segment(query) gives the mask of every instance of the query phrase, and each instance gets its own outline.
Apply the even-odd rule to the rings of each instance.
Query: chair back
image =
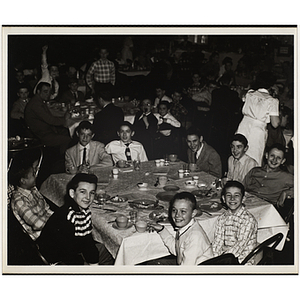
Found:
[[[241,265],[245,265],[249,260],[255,256],[256,256],[261,253],[263,253],[262,259],[256,264],[265,264],[267,257],[265,253],[266,249],[267,250],[272,254],[274,250],[283,238],[283,234],[282,233],[278,233],[266,240],[251,251],[247,257],[241,262]]]

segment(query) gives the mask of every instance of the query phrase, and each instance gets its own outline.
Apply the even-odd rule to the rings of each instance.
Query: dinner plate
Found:
[[[214,201],[208,201],[206,202],[197,202],[197,205],[200,210],[211,212],[216,212],[222,209],[222,207],[223,207],[221,203]]]
[[[130,203],[130,207],[134,208],[143,209],[156,209],[158,204],[157,205],[157,201],[145,199],[146,200],[132,200]]]
[[[196,190],[191,192],[194,196],[200,199],[207,199],[216,198],[218,195],[218,193],[210,190],[208,189],[199,189],[201,190]]]
[[[119,226],[115,223],[112,224],[112,226],[114,229],[121,230],[126,230],[132,227],[133,225],[133,223],[128,222],[127,226],[124,228],[117,227]]]
[[[161,192],[156,195],[156,198],[163,201],[171,201],[176,193],[173,191],[164,191],[166,192]]]
[[[167,185],[162,188],[166,191],[176,191],[180,189],[178,186],[174,185]]]
[[[129,200],[128,199],[128,198],[123,196],[119,196],[117,195],[115,196],[110,198],[109,201],[115,203],[123,203]]]

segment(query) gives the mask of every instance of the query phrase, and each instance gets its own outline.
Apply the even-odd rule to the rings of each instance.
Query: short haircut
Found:
[[[77,83],[78,85],[78,79],[74,77],[70,78],[69,77],[68,84]]]
[[[32,149],[34,150],[29,150],[20,152],[15,156],[12,162],[10,169],[8,173],[8,179],[9,183],[16,187],[19,186],[21,178],[27,178],[29,173],[32,168],[34,162],[40,158],[41,153],[40,149]]]
[[[17,91],[19,93],[21,89],[27,89],[28,93],[29,92],[29,88],[26,84],[22,84],[18,86]]]
[[[101,88],[100,86],[96,84],[95,87],[95,94],[97,99],[103,98],[102,99],[107,102],[112,102],[112,90],[113,86],[112,85],[108,85],[105,89],[106,90],[101,90]]]
[[[75,175],[68,184],[67,187],[67,195],[72,188],[75,191],[79,185],[80,182],[85,182],[93,184],[95,184],[97,188],[97,184],[98,180],[96,175],[92,174],[83,173],[79,173]]]
[[[186,137],[190,135],[195,135],[199,137],[200,139],[201,135],[203,138],[203,135],[202,131],[198,128],[194,126],[191,126],[191,127],[187,129],[186,133]]]
[[[270,147],[269,148],[267,152],[268,153],[273,149],[277,149],[283,152],[285,158],[285,153],[286,149],[285,146],[279,143],[276,143],[274,144]]]
[[[245,188],[243,184],[237,181],[233,181],[233,180],[231,181],[227,181],[224,187],[223,188],[222,193],[223,197],[226,193],[226,190],[229,188],[234,187],[240,189],[242,196],[243,198],[245,194]]]
[[[181,192],[176,194],[175,194],[173,198],[170,202],[169,209],[170,209],[169,212],[171,213],[172,208],[176,200],[185,200],[190,203],[191,203],[192,209],[192,210],[197,209],[197,202],[195,196],[189,192]]]
[[[130,122],[126,121],[125,121],[121,123],[118,130],[119,132],[122,126],[126,126],[129,127],[132,132],[133,130],[133,126]]]
[[[240,134],[235,134],[231,140],[231,144],[234,141],[238,141],[242,143],[245,146],[243,147],[247,147],[248,143],[248,141],[246,137],[244,135]]]
[[[94,128],[93,124],[88,121],[85,120],[85,121],[80,122],[80,123],[76,129],[76,132],[79,133],[81,133],[79,132],[83,129],[89,129],[93,132],[91,133],[94,133]]]
[[[173,93],[171,94],[177,93],[181,95],[182,95],[183,91],[183,88],[181,86],[177,86],[173,88]]]
[[[158,107],[159,109],[159,106],[163,105],[167,105],[166,106],[169,111],[171,105],[170,104],[168,101],[163,100],[159,102]]]
[[[152,105],[153,105],[153,101],[151,99],[147,98],[146,98],[142,100],[141,99],[140,105],[142,105],[145,100],[146,102],[146,100],[150,102],[151,104]]]
[[[160,89],[165,91],[166,89],[166,85],[164,83],[158,82],[155,84],[155,89]]]
[[[50,88],[50,84],[47,82],[42,82],[38,83],[38,84],[36,88],[36,91],[41,91],[42,87],[45,86]]]

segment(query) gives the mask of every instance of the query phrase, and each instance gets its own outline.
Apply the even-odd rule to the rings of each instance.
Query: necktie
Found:
[[[52,79],[51,86],[52,94],[55,94],[55,81],[56,80]]]
[[[125,153],[127,161],[131,161],[132,160],[129,146],[130,144],[131,143],[126,143],[125,146],[126,146]]]
[[[86,148],[84,148],[83,151],[83,155],[82,164],[85,165],[86,163]]]
[[[177,264],[180,265],[182,261],[182,259],[180,249],[179,242],[179,238],[180,234],[178,229],[175,236],[175,248],[177,260]]]
[[[197,160],[197,150],[194,154],[194,161],[196,164]]]
[[[77,101],[78,96],[77,98],[77,92],[75,92],[73,93],[75,101]]]

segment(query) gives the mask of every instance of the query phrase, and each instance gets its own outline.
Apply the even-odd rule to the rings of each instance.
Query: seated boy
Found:
[[[213,240],[212,247],[214,256],[218,256],[227,253],[231,253],[237,257],[240,263],[257,245],[257,222],[253,215],[247,211],[243,204],[245,190],[243,185],[237,181],[228,181],[224,187],[222,194],[222,198],[226,205],[228,210],[219,216],[215,227],[214,242]],[[253,264],[253,260],[247,263],[248,264]]]
[[[238,181],[242,183],[245,176],[250,170],[258,165],[256,161],[252,158],[246,154],[248,147],[248,142],[245,136],[241,134],[235,134],[231,142],[230,146],[232,155],[228,159],[228,169],[227,180],[233,180]]]
[[[179,128],[181,125],[179,121],[170,113],[170,103],[166,101],[161,101],[158,105],[158,113],[154,113],[154,114],[158,121],[158,130],[161,134],[165,136],[169,136],[171,135],[172,127]]]
[[[115,164],[119,161],[126,161],[130,162],[136,160],[143,162],[148,160],[146,153],[143,146],[140,142],[135,141],[131,140],[135,133],[130,122],[125,121],[121,125],[119,131],[116,132],[121,139],[113,141],[106,145],[105,149],[107,153],[112,155],[113,160]]]
[[[27,151],[20,154],[14,158],[9,174],[10,182],[14,187],[11,199],[11,208],[16,218],[32,239],[35,240],[39,237],[43,228],[53,212],[43,197],[36,188],[36,179],[38,171],[38,157],[35,152],[29,153]]]
[[[278,208],[284,206],[286,198],[294,198],[294,176],[286,171],[281,170],[281,166],[285,163],[285,147],[280,144],[274,144],[266,154],[267,165],[260,167],[256,167],[249,171],[245,177],[243,182],[246,191],[255,195],[271,203]]]
[[[72,178],[67,187],[67,192],[64,205],[58,208],[48,221],[41,234],[37,242],[39,246],[40,251],[49,263],[61,263],[69,265],[90,264],[113,264],[113,259],[103,244],[96,244],[92,236],[92,229],[91,212],[89,208],[94,199],[97,186],[97,177],[93,174],[79,173]]]
[[[169,264],[188,265],[197,265],[213,256],[212,249],[208,238],[202,227],[199,224],[194,218],[197,213],[195,196],[188,192],[182,192],[176,194],[170,203],[169,212],[172,224],[176,229],[176,235],[175,237],[162,225],[156,223],[150,224],[150,230],[153,229],[158,232],[163,242],[170,252],[172,254],[176,256],[176,261],[169,260]],[[160,264],[158,259],[153,262],[154,265],[156,261]],[[150,261],[145,264],[152,264]],[[162,258],[160,262],[164,262]]]
[[[156,87],[156,95],[157,97],[155,98],[153,107],[154,111],[157,111],[158,104],[162,101],[166,101],[170,103],[172,102],[172,99],[165,94],[166,90],[164,86],[162,84],[158,84]]]
[[[141,143],[142,143],[149,159],[153,158],[153,140],[156,134],[157,126],[158,121],[151,111],[152,109],[152,104],[150,99],[144,99],[141,104],[140,111],[136,114],[134,119],[133,128],[135,132],[135,139]]]
[[[93,125],[88,121],[82,121],[76,129],[76,133],[79,139],[78,143],[74,146],[66,150],[65,157],[65,168],[67,173],[75,173],[85,171],[86,168],[112,166],[113,164],[110,156],[105,151],[104,146],[101,142],[95,141],[91,141],[94,136]]]
[[[208,173],[221,179],[222,171],[222,166],[220,157],[218,153],[209,145],[203,140],[203,135],[198,129],[194,127],[190,127],[187,131],[186,141],[188,146],[189,147],[187,151],[188,163],[196,163],[199,171],[203,171]]]
[[[179,129],[181,127],[181,123],[170,113],[170,103],[166,101],[161,101],[158,105],[158,113],[154,113],[154,114],[158,121],[158,125],[157,134],[154,145],[155,151],[155,157],[157,158],[162,157],[166,154],[173,152],[175,148],[178,153],[179,148],[178,142],[176,145],[176,139],[179,135],[180,132]]]
[[[84,94],[80,91],[78,91],[78,80],[75,78],[70,78],[69,81],[68,86],[68,90],[63,93],[60,99],[60,102],[65,102],[66,104],[70,103],[71,105],[75,105],[76,102],[83,102],[84,100]]]
[[[24,114],[25,108],[29,100],[28,95],[29,97],[29,92],[27,86],[23,85],[21,85],[18,89],[17,96],[18,94],[18,98],[13,104],[13,106],[10,115],[12,119],[24,119]]]

